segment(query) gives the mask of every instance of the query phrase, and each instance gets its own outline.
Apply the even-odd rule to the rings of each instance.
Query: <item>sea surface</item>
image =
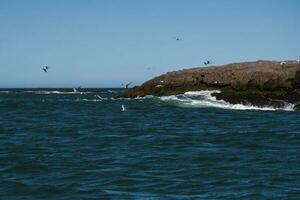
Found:
[[[194,91],[178,96],[137,98],[133,99],[118,99],[112,98],[123,89],[84,89],[75,92],[71,89],[0,89],[0,200],[30,200],[51,199],[55,200],[110,199],[262,199],[300,199],[300,111],[293,111],[293,105],[287,105],[282,111],[271,108],[260,108],[249,105],[232,105],[222,101],[215,100],[211,95],[212,91]],[[122,105],[127,109],[123,112]]]

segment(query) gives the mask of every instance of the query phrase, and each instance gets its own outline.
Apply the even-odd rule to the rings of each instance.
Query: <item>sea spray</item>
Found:
[[[284,107],[280,108],[275,108],[270,106],[260,107],[249,104],[245,105],[246,104],[231,104],[223,100],[217,100],[216,97],[212,96],[213,93],[219,93],[222,91],[216,90],[203,90],[201,91],[193,91],[187,92],[181,95],[177,95],[165,96],[159,97],[159,99],[165,102],[182,107],[210,107],[226,109],[243,110],[253,110],[272,111],[281,110],[290,111],[294,111],[294,104],[286,103]]]

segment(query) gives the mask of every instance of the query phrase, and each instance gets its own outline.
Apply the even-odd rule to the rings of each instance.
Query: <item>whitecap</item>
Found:
[[[216,97],[212,96],[213,93],[219,93],[222,91],[216,90],[204,90],[200,91],[193,91],[187,92],[182,95],[177,95],[165,96],[159,97],[159,99],[170,104],[182,107],[212,107],[225,109],[242,110],[254,110],[273,111],[278,110],[293,111],[294,109],[294,104],[286,103],[284,107],[280,108],[275,108],[270,106],[260,107],[252,105],[236,104],[231,104],[223,100],[217,100]]]
[[[78,101],[81,102],[79,101],[88,102],[99,102],[108,100],[108,98],[96,99],[88,99],[84,98],[83,99],[79,99],[75,100]]]
[[[12,91],[0,91],[0,93],[10,93]]]

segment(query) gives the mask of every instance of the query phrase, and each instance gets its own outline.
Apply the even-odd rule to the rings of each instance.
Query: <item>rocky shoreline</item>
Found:
[[[271,106],[276,108],[280,108],[290,103],[294,104],[296,109],[300,109],[300,63],[297,61],[287,61],[283,62],[271,61],[257,61],[253,62],[247,62],[235,63],[221,66],[201,67],[171,72],[156,77],[146,82],[140,86],[129,89],[116,96],[129,98],[142,97],[148,95],[161,96],[182,94],[189,91],[210,90],[219,90],[222,92],[211,94],[219,100],[223,100],[232,104],[237,104],[252,105],[261,107],[266,106]]]

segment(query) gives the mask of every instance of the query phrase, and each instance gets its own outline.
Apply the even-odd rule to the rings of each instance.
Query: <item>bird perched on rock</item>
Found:
[[[283,62],[280,62],[281,67],[283,70],[284,66],[285,68],[286,62],[282,61]]]
[[[281,62],[280,63],[281,66],[285,66],[286,64],[287,63],[283,61]]]
[[[287,63],[283,61],[279,63],[281,64],[279,65],[285,65]]]

